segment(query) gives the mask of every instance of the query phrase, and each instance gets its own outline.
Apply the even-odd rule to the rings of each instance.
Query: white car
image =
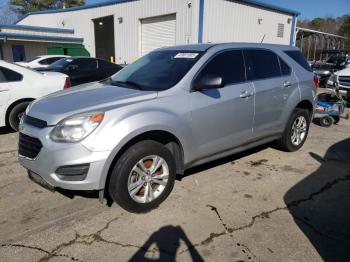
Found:
[[[327,88],[334,89],[337,85],[339,88],[339,93],[344,96],[349,100],[350,100],[350,67],[348,67],[344,69],[336,72],[332,75],[331,76],[327,82]]]
[[[22,62],[15,62],[18,64],[26,67],[33,68],[45,68],[52,64],[53,63],[63,58],[69,57],[70,56],[60,55],[41,55],[43,56],[38,56],[26,61]]]
[[[63,89],[71,87],[70,79],[67,75],[55,72],[42,72],[40,73],[28,68],[22,67],[22,66],[0,60],[0,127],[9,126],[14,130],[18,130],[19,123],[21,115],[22,115],[29,103],[38,98]]]

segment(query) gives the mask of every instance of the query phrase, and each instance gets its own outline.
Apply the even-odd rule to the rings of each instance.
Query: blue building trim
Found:
[[[290,38],[290,46],[294,46],[295,45],[294,40],[295,40],[296,26],[296,21],[297,17],[298,16],[294,15],[292,21],[291,35]]]
[[[74,30],[72,29],[55,28],[43,27],[36,26],[20,25],[0,25],[0,29],[11,29],[22,30],[35,31],[44,32],[61,33],[65,33],[74,34]]]
[[[13,33],[8,33],[0,32],[0,39],[9,40],[11,40],[11,38],[15,39],[28,40],[38,40],[49,41],[64,42],[68,42],[79,43],[79,44],[83,43],[83,38],[67,37],[50,36],[34,35],[19,34]]]
[[[204,14],[204,0],[200,0],[199,5],[199,15],[198,32],[198,43],[203,43],[203,30]]]

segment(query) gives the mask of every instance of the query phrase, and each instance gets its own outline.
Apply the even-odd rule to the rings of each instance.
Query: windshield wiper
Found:
[[[118,85],[126,87],[130,87],[131,86],[136,88],[140,90],[144,90],[143,86],[138,83],[131,81],[113,81],[111,78],[111,84],[114,85]]]

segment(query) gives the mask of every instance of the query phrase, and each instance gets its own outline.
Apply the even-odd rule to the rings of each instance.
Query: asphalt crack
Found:
[[[181,253],[185,253],[191,249],[205,245],[207,245],[212,242],[217,238],[229,234],[232,238],[234,232],[241,231],[253,227],[258,220],[259,219],[263,220],[265,219],[269,219],[271,214],[278,212],[278,211],[287,210],[291,208],[296,207],[305,202],[312,201],[315,197],[328,191],[332,188],[337,184],[341,182],[350,181],[350,175],[346,175],[345,177],[335,179],[327,183],[317,191],[310,194],[308,197],[290,202],[286,206],[282,207],[278,207],[274,209],[267,211],[262,212],[252,217],[249,223],[240,226],[232,227],[228,227],[226,223],[223,220],[217,208],[211,205],[206,205],[214,212],[215,212],[220,222],[224,229],[224,231],[216,233],[211,233],[208,238],[200,242],[193,245],[187,249],[182,251]],[[314,227],[314,226],[303,219],[292,215],[296,219],[302,222],[316,233],[324,237],[331,239],[336,239],[326,234]],[[244,245],[237,243],[238,246],[242,246],[246,248],[252,256],[256,257],[249,248]]]

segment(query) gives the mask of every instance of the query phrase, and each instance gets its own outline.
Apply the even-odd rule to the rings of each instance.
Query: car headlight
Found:
[[[332,85],[332,86],[336,83],[338,82],[338,76],[336,74],[332,74],[329,78],[327,82],[328,85]]]
[[[78,142],[85,138],[91,133],[99,126],[102,121],[104,117],[104,113],[91,113],[89,114],[79,115],[70,117],[62,120],[55,126],[50,135],[51,139],[56,142],[62,142],[71,143]]]

